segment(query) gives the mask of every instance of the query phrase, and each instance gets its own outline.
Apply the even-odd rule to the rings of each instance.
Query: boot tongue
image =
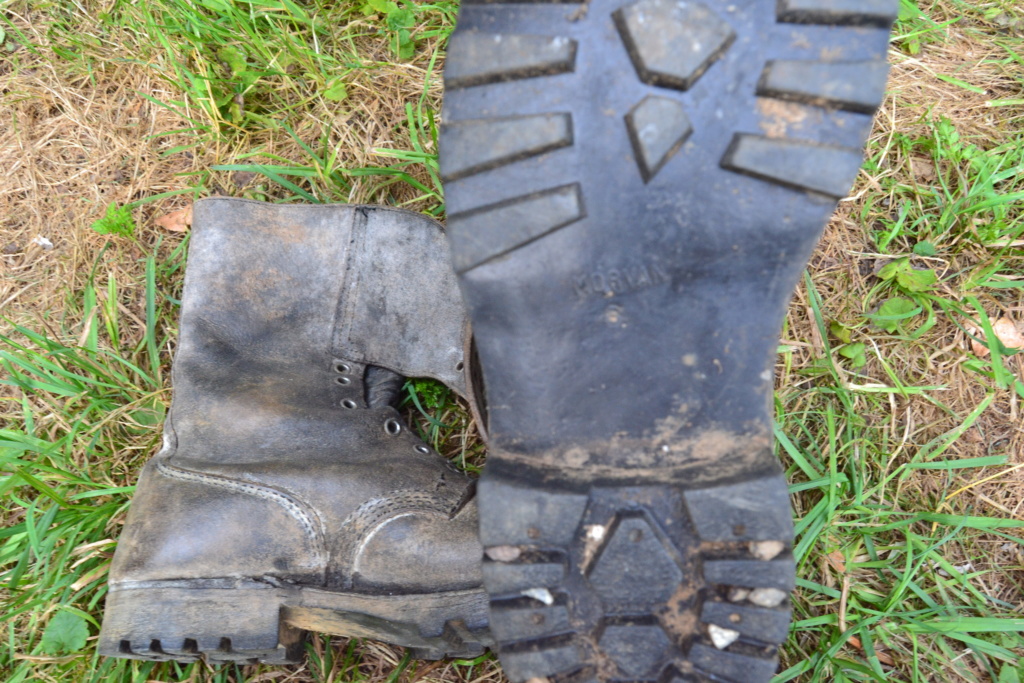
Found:
[[[364,384],[366,395],[366,403],[369,408],[396,407],[398,402],[405,378],[397,373],[382,367],[370,365],[366,367],[364,378]]]

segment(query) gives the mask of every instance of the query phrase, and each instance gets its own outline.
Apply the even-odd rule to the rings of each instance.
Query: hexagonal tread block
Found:
[[[674,593],[685,576],[675,557],[675,551],[663,541],[645,516],[622,516],[588,572],[588,580],[602,598],[607,614],[647,614],[664,604]]]
[[[640,0],[615,12],[613,16],[640,79],[645,83],[682,90],[688,90],[716,59],[722,55],[736,37],[732,27],[703,3],[686,0]]]

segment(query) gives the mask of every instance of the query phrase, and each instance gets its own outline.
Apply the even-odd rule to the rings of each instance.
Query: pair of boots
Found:
[[[470,655],[493,643],[511,680],[548,678],[559,683],[769,681],[789,625],[788,593],[794,588],[793,532],[785,478],[772,452],[772,364],[786,304],[825,222],[858,173],[874,110],[884,94],[888,29],[898,9],[894,0],[590,0],[584,3],[466,0],[449,46],[439,166],[446,185],[450,263],[441,229],[420,216],[372,207],[278,207],[222,198],[196,204],[165,448],[146,468],[115,558],[100,648],[106,654],[157,659],[294,660],[305,629],[378,639],[407,646],[423,656]],[[475,505],[474,485],[411,434],[392,406],[404,376],[434,377],[465,396],[471,383],[489,435],[487,463]],[[467,328],[459,293],[471,320],[482,381],[468,383]]]

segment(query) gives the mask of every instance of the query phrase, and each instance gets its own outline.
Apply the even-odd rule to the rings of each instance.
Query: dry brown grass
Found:
[[[0,314],[23,324],[43,323],[53,331],[70,315],[65,328],[80,334],[84,323],[68,303],[93,268],[113,273],[125,294],[121,308],[140,336],[144,318],[141,256],[156,245],[164,256],[183,238],[158,228],[153,219],[192,201],[189,193],[142,205],[135,210],[138,244],[96,234],[90,227],[111,201],[123,204],[201,185],[210,193],[280,197],[283,191],[253,174],[209,171],[216,164],[231,163],[256,150],[246,163],[278,157],[308,164],[302,148],[278,126],[242,131],[218,143],[165,155],[165,151],[194,143],[189,120],[140,96],[168,103],[183,96],[158,75],[168,67],[159,55],[143,49],[137,36],[121,36],[123,48],[147,55],[141,62],[97,59],[109,48],[100,42],[90,70],[24,49],[0,57],[0,257],[5,275],[0,284]],[[876,253],[866,228],[895,207],[895,196],[885,197],[881,180],[889,177],[914,188],[934,183],[937,172],[929,159],[905,157],[898,146],[890,144],[895,132],[911,137],[930,135],[928,121],[943,115],[978,146],[992,148],[1016,134],[1024,117],[1024,107],[988,107],[988,100],[1021,97],[1021,79],[993,42],[1000,37],[993,25],[968,22],[948,28],[944,42],[929,44],[915,57],[894,53],[891,92],[876,120],[872,145],[888,150],[876,175],[863,174],[852,199],[842,202],[811,264],[810,274],[829,318],[856,325],[886,256]],[[300,138],[312,144],[329,128],[327,148],[338,151],[338,168],[356,168],[393,163],[373,149],[410,149],[405,107],[420,100],[428,76],[427,104],[440,111],[440,61],[429,69],[430,44],[409,64],[394,63],[385,40],[365,36],[353,41],[357,52],[372,68],[353,72],[348,99],[338,105],[311,94],[289,121]],[[946,409],[920,396],[891,396],[888,414],[867,414],[888,436],[894,465],[931,440],[956,427],[988,394],[987,384],[965,368],[969,346],[963,329],[941,315],[937,325],[918,345],[906,345],[884,334],[866,334],[893,374],[907,384],[945,387],[934,394]],[[887,502],[941,511],[1024,519],[1024,429],[1018,397],[1003,390],[969,430],[949,447],[948,456],[964,458],[1003,453],[1011,456],[1007,468],[958,471],[952,484],[935,471],[921,470],[906,482],[900,500]],[[993,535],[976,534],[957,544],[947,559],[993,570],[977,583],[988,596],[1024,607],[1024,558],[1019,547]],[[335,669],[317,674],[307,665],[288,670],[267,670],[249,681],[387,680],[402,658],[402,649],[374,643],[362,643],[357,657],[343,657],[347,641],[334,638]],[[787,318],[786,338],[793,348],[792,365],[780,374],[780,388],[806,381],[798,372],[821,356],[824,342],[814,323],[804,287],[799,288]],[[412,665],[397,681],[504,681],[494,661],[469,669],[446,661]],[[351,192],[332,199],[360,203],[410,203],[419,193],[405,183],[383,187],[374,179],[353,179]],[[966,274],[990,256],[983,246],[966,245],[952,255],[925,260],[940,272]],[[448,454],[472,452],[471,464],[479,464],[479,443],[463,413],[441,416],[459,426],[445,444]],[[982,300],[990,315],[1024,320],[1022,290],[1003,290]],[[50,45],[44,14],[11,15],[39,49]],[[871,354],[862,374],[883,385],[892,382],[878,358]],[[1006,251],[1004,261],[1024,273],[1024,254]],[[936,76],[951,76],[986,90],[976,94]],[[833,571],[825,565],[813,580],[835,586]],[[953,17],[953,4],[933,9],[936,22]],[[83,13],[79,30],[86,34],[101,32]],[[51,251],[31,244],[39,236],[54,243]],[[410,169],[423,183],[430,183],[423,169]],[[313,649],[322,654],[324,643],[316,638]],[[949,297],[960,296],[947,284]]]
[[[850,198],[839,204],[808,270],[828,318],[855,327],[869,308],[878,270],[894,257],[877,253],[869,231],[884,213],[895,219],[896,193],[883,190],[883,179],[926,191],[937,182],[936,168],[929,157],[906,157],[892,136],[931,137],[931,122],[945,116],[963,137],[983,149],[992,149],[1018,136],[1024,107],[990,107],[987,101],[1022,97],[1019,65],[1005,64],[1006,52],[996,47],[992,26],[966,21],[947,29],[942,43],[925,45],[920,54],[910,57],[893,49],[889,93],[877,116],[870,149],[886,150],[877,173],[863,172]],[[868,364],[846,380],[855,385],[892,385],[893,375],[906,385],[943,387],[931,394],[943,407],[921,395],[889,395],[887,415],[860,399],[865,419],[878,426],[891,450],[890,470],[916,453],[921,446],[954,429],[992,392],[991,384],[966,368],[971,342],[961,327],[940,313],[937,325],[915,344],[907,344],[881,331],[862,328],[856,340],[869,343]],[[923,510],[1024,520],[1024,426],[1018,394],[1000,390],[972,427],[950,445],[943,456],[954,459],[1006,454],[1008,461],[1005,467],[961,470],[953,474],[920,469],[902,484],[899,495],[879,503],[909,512]],[[945,546],[943,556],[955,565],[971,564],[972,570],[986,572],[971,582],[990,598],[1007,602],[1024,614],[1024,556],[1019,545],[996,535],[977,533]],[[953,252],[914,261],[943,275],[955,275],[939,292],[952,301],[963,296],[956,288],[978,265],[991,262],[994,249],[999,249],[1008,271],[1024,274],[1024,253],[997,245],[983,246],[962,238]],[[823,339],[815,324],[805,288],[801,285],[790,308],[785,335],[795,350],[790,373],[779,373],[779,390],[808,379],[796,378],[800,369],[823,355]],[[1024,292],[1018,289],[979,295],[992,321],[1002,315],[1024,324]],[[863,570],[846,578],[852,584],[886,595],[873,571]],[[837,572],[823,558],[820,575],[805,578],[837,587]],[[984,681],[990,678],[980,668],[970,679],[951,674],[942,680]],[[985,90],[981,94],[940,79],[947,75]],[[1013,365],[1018,378],[1024,377],[1024,360],[1018,355]],[[932,16],[940,22],[949,18],[950,5]]]

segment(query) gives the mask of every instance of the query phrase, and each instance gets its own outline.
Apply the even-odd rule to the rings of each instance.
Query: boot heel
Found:
[[[194,661],[203,658],[209,661],[259,662],[282,664],[300,661],[303,653],[304,631],[289,626],[280,618],[281,608],[287,598],[287,591],[270,588],[233,587],[226,588],[154,587],[112,590],[108,593],[104,620],[100,636],[99,652],[106,656],[157,661]]]

